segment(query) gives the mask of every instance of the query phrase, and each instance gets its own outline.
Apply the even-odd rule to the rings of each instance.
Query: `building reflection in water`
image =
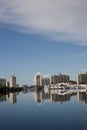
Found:
[[[86,104],[87,102],[87,91],[80,90],[72,91],[66,90],[68,91],[58,90],[54,89],[54,90],[45,89],[41,91],[34,90],[36,91],[32,91],[34,92],[34,96],[35,102],[37,102],[40,106],[44,101],[47,102],[56,102],[61,103],[70,101],[72,96],[76,96],[77,97],[77,101],[80,102],[82,102]],[[6,101],[7,98],[11,104],[16,104],[17,102],[17,95],[21,94],[18,92],[12,92],[14,93],[10,92],[12,93],[0,94],[0,102]]]
[[[52,101],[61,103],[64,102],[71,100],[70,99],[70,94],[61,95],[57,94],[52,94]]]
[[[16,92],[12,93],[9,93],[9,101],[11,104],[15,104],[17,101],[17,96]]]
[[[35,102],[36,102],[40,105],[41,105],[42,99],[42,92],[40,91],[36,91],[34,92],[34,96]]]
[[[6,95],[4,94],[0,94],[0,102],[6,101]]]
[[[42,97],[43,101],[48,102],[50,101],[50,93],[45,93],[43,90],[42,95]]]
[[[77,95],[77,100],[78,102],[82,102],[86,104],[87,102],[87,92],[78,92]]]
[[[58,93],[58,92],[54,90],[50,90],[46,91],[48,90],[44,91],[45,90],[41,91],[38,91],[34,93],[34,97],[36,102],[39,104],[40,102],[40,105],[42,101],[49,102],[53,101],[51,102],[57,102],[62,103],[68,101],[70,101],[70,97],[74,95],[76,95],[76,93],[73,94],[69,93]]]

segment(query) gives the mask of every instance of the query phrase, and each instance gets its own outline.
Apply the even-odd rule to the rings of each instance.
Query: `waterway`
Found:
[[[6,94],[0,94],[0,130],[87,130],[87,92],[77,91],[79,92],[72,92],[59,93],[53,90],[48,90],[50,91],[38,91],[28,92],[30,91],[12,93]]]

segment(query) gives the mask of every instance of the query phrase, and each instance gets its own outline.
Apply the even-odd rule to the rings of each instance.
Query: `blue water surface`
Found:
[[[54,93],[52,94],[51,92],[47,93],[41,91],[39,92],[32,92],[22,93],[24,92],[16,93],[4,94],[0,94],[0,130],[87,130],[87,110],[86,93],[80,93],[78,97],[78,94],[59,95]]]

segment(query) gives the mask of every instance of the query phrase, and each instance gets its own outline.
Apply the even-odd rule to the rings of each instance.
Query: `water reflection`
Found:
[[[42,100],[42,92],[40,91],[36,91],[34,92],[34,96],[35,102],[38,102],[36,103],[41,104]]]
[[[77,100],[78,102],[82,102],[86,104],[87,102],[87,92],[77,92]]]
[[[43,91],[39,91],[35,92],[35,100],[37,103],[41,103],[41,101],[44,101],[49,102],[47,101],[51,102],[50,101],[54,102],[63,103],[63,102],[70,101],[70,97],[76,95],[76,93],[71,93],[73,94],[69,93],[64,92],[66,93],[59,93],[53,90],[49,90],[48,92],[46,91],[47,92]]]
[[[67,91],[59,90],[49,90],[49,88],[47,92],[47,90],[45,91],[46,90],[40,91],[36,91],[34,92],[34,96],[35,102],[38,102],[36,103],[41,104],[43,101],[48,102],[59,102],[57,103],[69,102],[70,101],[72,96],[76,96],[77,97],[77,101],[80,102],[87,103],[87,94],[86,90],[85,92],[81,90],[76,91],[72,91],[66,90]]]
[[[85,103],[86,105],[87,101],[87,91],[79,90],[74,91],[70,90],[65,90],[67,91],[61,90],[53,90],[45,89],[41,91],[36,91],[38,90],[33,91],[34,95],[34,99],[37,104],[41,105],[43,101],[44,102],[52,102],[61,103],[68,102],[70,101],[72,96],[76,96],[77,101],[80,102]],[[16,104],[17,102],[17,95],[20,95],[20,92],[9,92],[11,93],[6,94],[8,93],[4,94],[6,93],[2,94],[0,92],[0,102],[3,102],[7,100],[12,104]],[[22,91],[23,94],[29,93],[29,92],[33,93],[30,91]]]
[[[16,104],[17,100],[17,93],[15,92],[13,93],[9,93],[8,99],[9,97],[9,102],[12,104]]]
[[[4,94],[0,94],[0,102],[6,101],[6,95]]]

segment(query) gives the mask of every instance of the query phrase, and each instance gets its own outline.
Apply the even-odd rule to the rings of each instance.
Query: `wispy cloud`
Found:
[[[37,33],[48,36],[54,40],[63,41],[74,41],[81,45],[87,45],[87,0],[0,0],[0,22],[8,24],[10,24],[20,27],[16,29],[20,29],[25,32],[32,33]]]
[[[87,56],[87,52],[82,52],[84,53],[81,53],[77,56]]]

